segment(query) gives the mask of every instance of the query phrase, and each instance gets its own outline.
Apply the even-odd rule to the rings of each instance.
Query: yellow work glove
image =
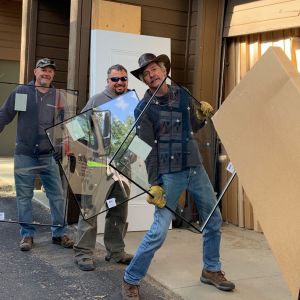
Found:
[[[197,119],[202,121],[205,118],[203,117],[208,117],[212,115],[213,111],[213,107],[207,102],[203,101],[200,101],[200,105],[197,105],[196,110],[196,115]]]
[[[164,191],[162,187],[157,185],[153,185],[155,186],[151,186],[149,192],[153,197],[152,197],[149,195],[148,194],[147,201],[149,204],[152,204],[160,208],[163,208],[166,204],[166,202],[163,195],[164,193]]]

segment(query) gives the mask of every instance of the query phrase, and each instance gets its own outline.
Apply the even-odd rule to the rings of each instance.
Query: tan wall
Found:
[[[0,3],[0,59],[5,60],[9,60],[20,61],[20,53],[21,31],[21,26],[22,4],[20,1],[14,1],[2,0]]]

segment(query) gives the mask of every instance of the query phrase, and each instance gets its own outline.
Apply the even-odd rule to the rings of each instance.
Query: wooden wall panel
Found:
[[[266,0],[256,1],[234,0],[228,1],[224,30],[224,36],[228,37],[270,31],[282,30],[283,29],[299,27],[300,25],[300,16],[299,14],[300,0],[292,0],[288,1],[284,0]]]
[[[171,38],[171,49],[172,71],[172,77],[177,81],[184,84],[185,49],[186,45],[188,10],[188,0],[168,0],[164,1],[156,0],[127,0],[123,1],[111,0],[112,2],[116,2],[137,5],[141,6],[141,34],[155,36]],[[173,65],[173,56],[177,56]]]
[[[21,33],[22,19],[22,3],[19,1],[14,1],[2,0],[0,6],[0,60],[10,60],[19,61],[20,59]]]
[[[91,29],[99,29],[120,32],[124,32],[136,34],[140,34],[141,26],[141,8],[138,6],[120,3],[116,3],[109,1],[97,0],[93,0],[92,3]]]
[[[42,57],[48,57],[56,61],[57,69],[54,83],[57,87],[66,88],[67,84],[68,59],[68,55],[70,24],[70,0],[51,0],[53,1],[40,0],[38,3],[37,24],[36,43],[35,61]]]
[[[193,71],[193,86],[192,93],[196,99],[209,102],[213,107],[217,108],[219,100],[219,84],[221,60],[222,36],[222,22],[223,18],[225,1],[219,1],[215,0],[211,1],[206,1],[197,1],[197,24],[191,33],[191,39],[195,38],[195,45],[194,49],[195,53],[195,63]],[[216,155],[215,132],[210,122],[209,125],[204,127],[197,136],[198,140],[201,146],[201,153],[204,159],[204,164],[208,174],[215,187],[216,160],[215,153]],[[193,3],[192,10],[196,8]]]

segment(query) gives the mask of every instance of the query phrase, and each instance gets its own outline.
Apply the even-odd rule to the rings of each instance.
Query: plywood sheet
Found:
[[[300,284],[300,138],[300,76],[296,69],[280,48],[271,47],[260,59],[233,90],[213,118],[214,125],[236,170],[240,180],[257,216],[263,231],[287,281],[294,299],[298,299]]]
[[[99,29],[113,31],[140,34],[141,30],[141,7],[137,6],[100,0],[92,0],[92,12],[91,29]]]

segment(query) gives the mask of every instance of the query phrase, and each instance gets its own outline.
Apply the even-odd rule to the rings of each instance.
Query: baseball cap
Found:
[[[48,58],[41,58],[43,59],[39,59],[36,64],[36,68],[40,67],[41,68],[47,67],[48,66],[53,67],[56,71],[56,66],[55,61]]]

